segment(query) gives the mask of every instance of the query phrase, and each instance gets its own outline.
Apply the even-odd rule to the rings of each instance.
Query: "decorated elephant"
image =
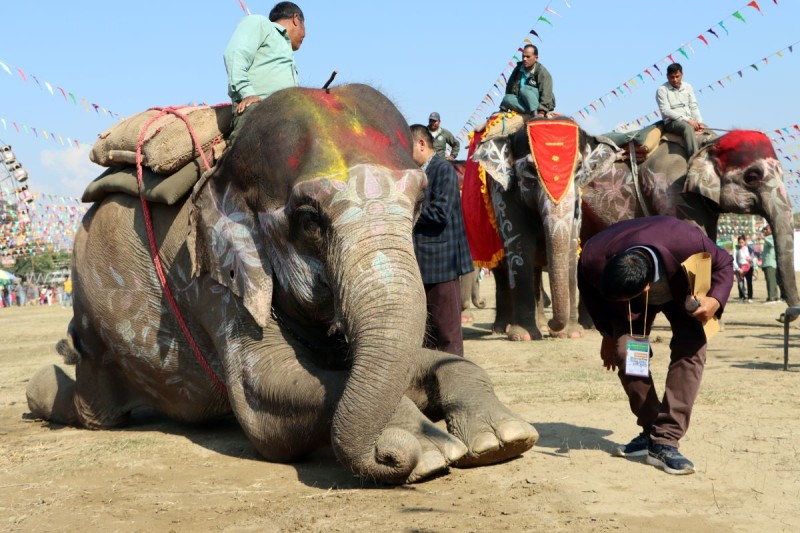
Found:
[[[329,442],[343,466],[363,478],[390,483],[414,482],[454,466],[484,465],[506,460],[527,450],[537,441],[536,429],[501,405],[484,370],[462,358],[421,348],[425,323],[425,296],[410,237],[426,184],[425,174],[412,162],[410,129],[393,104],[373,88],[349,84],[329,90],[293,89],[279,91],[258,106],[220,162],[197,183],[188,201],[171,206],[141,203],[137,198],[116,194],[91,207],[76,237],[73,260],[74,310],[68,337],[57,346],[67,362],[77,365],[74,382],[58,365],[42,368],[30,381],[27,394],[32,415],[54,422],[96,429],[122,426],[136,406],[150,406],[179,421],[205,420],[233,412],[253,446],[269,461],[292,462]],[[150,250],[163,269],[164,289]],[[444,418],[447,431],[432,423]]]
[[[787,303],[791,306],[800,305],[794,274],[794,236],[791,205],[783,179],[783,172],[769,138],[762,131],[734,130],[707,143],[688,162],[684,148],[679,144],[671,142],[661,143],[639,167],[635,178],[629,164],[618,163],[584,187],[583,198],[581,240],[584,241],[601,230],[621,220],[652,215],[670,215],[699,226],[711,239],[716,239],[718,218],[721,212],[764,216],[772,228],[777,254],[778,271],[784,274],[782,280]]]
[[[617,150],[613,144],[585,134],[573,121],[560,119],[533,119],[515,133],[488,138],[475,151],[473,159],[479,162],[491,178],[491,198],[508,268],[508,289],[499,286],[505,281],[505,276],[497,276],[498,290],[498,309],[503,308],[492,329],[505,332],[511,340],[542,339],[542,270],[548,267],[552,304],[552,317],[547,325],[552,335],[578,337],[582,331],[578,321],[576,272],[581,215],[579,190],[598,176],[606,174],[613,165]],[[511,313],[509,326],[505,327],[503,313]],[[506,293],[510,296],[511,305],[500,303]]]

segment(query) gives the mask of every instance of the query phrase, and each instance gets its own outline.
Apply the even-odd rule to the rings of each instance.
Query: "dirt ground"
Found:
[[[712,341],[702,388],[682,450],[699,469],[693,476],[671,476],[641,461],[612,457],[613,448],[639,433],[615,374],[604,371],[599,358],[600,336],[592,330],[579,340],[547,340],[531,343],[512,343],[489,333],[494,303],[492,278],[482,284],[489,306],[476,312],[476,325],[465,329],[467,357],[487,369],[502,400],[536,426],[541,436],[535,448],[515,460],[486,468],[460,469],[421,484],[398,487],[369,487],[344,472],[327,449],[300,465],[270,464],[260,459],[231,418],[201,427],[180,425],[145,412],[134,427],[113,431],[90,431],[43,424],[26,416],[25,386],[30,376],[42,365],[59,361],[52,346],[63,336],[71,313],[56,306],[0,309],[0,530],[5,531],[388,531],[639,531],[647,529],[671,532],[800,531],[800,329],[793,326],[789,373],[783,371],[783,327],[774,320],[784,305],[764,305],[765,283],[757,280],[755,304],[729,303],[725,318],[725,330]],[[656,321],[653,372],[662,384],[668,360],[669,331],[662,317]]]

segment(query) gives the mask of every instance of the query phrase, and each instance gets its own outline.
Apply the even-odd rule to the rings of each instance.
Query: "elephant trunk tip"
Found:
[[[421,447],[417,439],[405,430],[397,428],[388,428],[383,431],[372,449],[355,456],[342,446],[341,441],[334,436],[333,445],[337,458],[355,474],[363,478],[381,483],[396,484],[401,484],[408,481],[417,465],[422,454]]]
[[[554,318],[548,321],[548,328],[553,332],[559,332],[563,330],[566,326],[566,321]]]

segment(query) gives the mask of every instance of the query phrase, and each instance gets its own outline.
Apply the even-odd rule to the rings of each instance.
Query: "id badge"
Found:
[[[641,339],[631,339],[627,341],[627,349],[625,374],[628,376],[649,377],[649,370],[650,348],[649,339],[645,338]]]

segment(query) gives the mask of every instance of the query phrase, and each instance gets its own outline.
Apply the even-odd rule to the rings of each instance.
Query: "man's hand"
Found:
[[[256,95],[252,95],[254,96],[249,96],[245,98],[237,104],[236,111],[237,114],[242,114],[246,108],[253,104],[260,102],[262,98]]]
[[[616,369],[616,342],[614,337],[608,336],[602,337],[601,352],[601,357],[604,366],[607,370],[611,371]]]
[[[715,298],[708,296],[694,296],[700,303],[699,307],[689,315],[695,318],[703,324],[715,316],[720,307],[720,303]]]
[[[705,125],[693,119],[689,119],[688,122],[691,127],[697,132],[703,131],[705,127]]]
[[[452,154],[448,154],[446,157],[447,160],[455,160],[455,156]]]

